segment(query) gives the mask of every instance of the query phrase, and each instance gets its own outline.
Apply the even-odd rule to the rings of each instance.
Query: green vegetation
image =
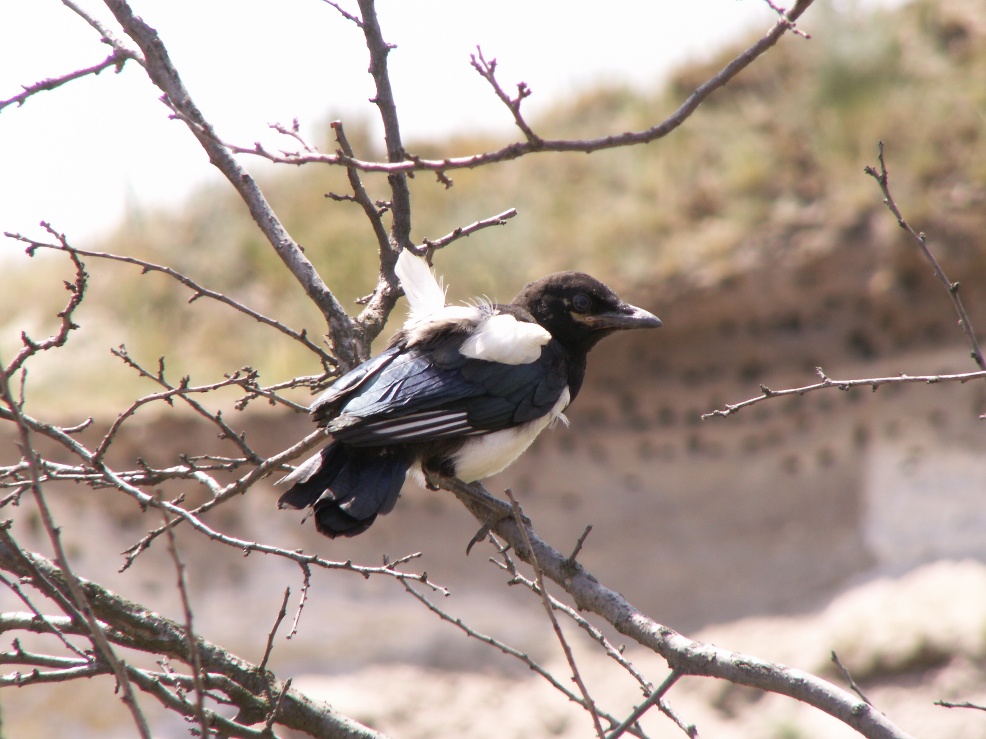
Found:
[[[423,173],[412,180],[416,240],[439,237],[456,227],[516,206],[520,213],[508,226],[484,231],[447,249],[437,260],[456,300],[481,293],[508,300],[523,282],[550,270],[575,268],[592,271],[647,305],[647,295],[670,296],[784,259],[805,259],[845,238],[882,206],[876,185],[861,173],[864,165],[875,162],[877,140],[885,139],[896,197],[916,225],[935,232],[958,251],[986,233],[986,26],[977,1],[923,2],[892,12],[835,11],[826,2],[812,8],[804,25],[812,40],[789,36],[705,104],[680,130],[650,146],[581,155],[538,155],[476,171],[454,172],[451,191]],[[316,363],[286,340],[205,299],[186,306],[189,292],[167,277],[92,261],[93,284],[78,321],[84,326],[65,351],[32,381],[34,395],[54,399],[53,386],[71,355],[80,358],[72,373],[87,402],[132,391],[133,374],[109,357],[107,348],[124,342],[137,360],[154,368],[158,355],[167,355],[174,382],[184,373],[204,384],[243,364],[259,368],[266,383],[316,371]],[[98,248],[166,264],[292,326],[321,334],[320,319],[227,187],[200,192],[179,212],[135,212]],[[280,170],[264,179],[269,199],[337,295],[347,304],[371,290],[376,278],[376,246],[359,207],[326,199],[324,192],[347,192],[344,173],[313,166]],[[663,89],[648,95],[618,88],[585,91],[533,125],[543,137],[586,137],[648,127],[663,118],[737,51],[729,48],[712,62],[681,69]],[[8,356],[27,320],[29,331],[45,332],[63,299],[52,276],[52,255],[13,264],[14,281],[35,297],[26,311],[20,289],[0,295],[0,349]],[[464,136],[452,142],[411,143],[409,148],[420,155],[470,153],[503,144]],[[363,129],[347,121],[358,154],[380,157]],[[374,195],[386,196],[385,180],[369,178]],[[811,233],[811,238],[790,239],[793,233]]]

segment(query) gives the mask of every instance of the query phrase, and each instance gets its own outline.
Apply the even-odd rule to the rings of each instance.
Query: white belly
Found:
[[[550,412],[542,417],[516,428],[503,430],[468,439],[455,457],[455,467],[458,478],[466,482],[472,482],[486,478],[503,470],[518,458],[545,428],[556,421],[570,402],[570,392],[566,388]]]

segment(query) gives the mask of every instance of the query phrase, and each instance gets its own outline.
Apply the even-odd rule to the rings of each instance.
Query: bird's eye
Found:
[[[577,293],[572,299],[572,305],[576,312],[581,313],[585,313],[589,311],[591,307],[591,299],[584,293]]]

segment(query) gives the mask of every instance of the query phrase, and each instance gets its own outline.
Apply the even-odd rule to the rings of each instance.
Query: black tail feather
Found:
[[[317,531],[329,537],[354,536],[363,532],[373,523],[376,517],[390,512],[395,506],[408,469],[412,462],[412,456],[405,450],[385,447],[359,448],[334,441],[320,452],[321,461],[317,469],[282,495],[278,503],[280,508],[288,507],[298,509],[312,507]]]

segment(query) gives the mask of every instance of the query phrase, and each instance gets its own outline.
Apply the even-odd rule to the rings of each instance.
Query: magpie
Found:
[[[587,274],[572,271],[555,273],[526,285],[509,305],[480,300],[468,305],[446,305],[446,292],[423,259],[404,249],[395,268],[411,307],[407,321],[382,353],[347,372],[314,401],[310,410],[315,421],[332,435],[333,441],[279,482],[293,484],[279,499],[278,508],[311,509],[317,531],[331,538],[355,536],[394,508],[405,480],[409,476],[424,484],[426,472],[456,477],[467,483],[482,480],[508,467],[549,426],[560,420],[567,425],[563,411],[576,398],[584,379],[588,352],[605,336],[623,329],[661,327],[661,321],[650,312],[623,302],[610,288]]]

